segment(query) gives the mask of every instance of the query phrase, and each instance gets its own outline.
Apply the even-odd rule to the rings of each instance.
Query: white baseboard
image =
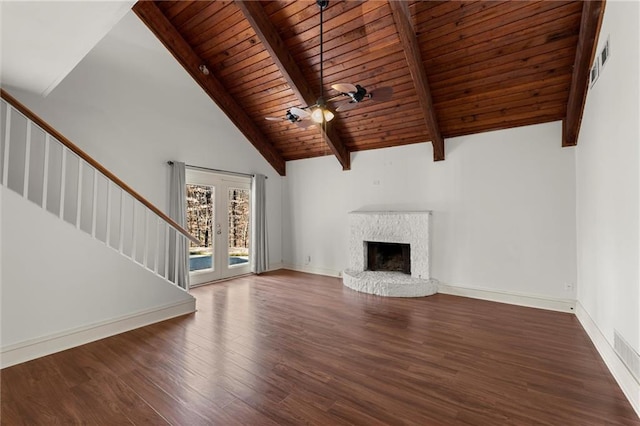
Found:
[[[275,263],[269,264],[269,266],[267,270],[268,272],[277,270],[285,268],[282,262],[278,262],[280,263]]]
[[[179,316],[196,312],[196,301],[194,297],[187,300],[142,311],[114,319],[104,321],[43,337],[32,339],[7,346],[0,349],[0,368],[4,368],[85,344],[131,330]]]
[[[468,288],[448,285],[440,283],[438,286],[438,293],[454,295],[503,303],[563,312],[573,313],[575,308],[575,300],[567,299],[557,299],[536,295],[476,288]],[[342,271],[304,265],[284,264],[282,268],[290,270],[333,277],[342,277]]]
[[[602,333],[591,317],[581,304],[577,302],[575,312],[576,316],[587,334],[590,338],[604,362],[623,392],[640,418],[640,383],[638,383],[619,357],[611,344]]]
[[[575,308],[575,301],[568,299],[560,299],[548,298],[543,296],[503,291],[499,291],[479,288],[468,288],[448,285],[440,283],[438,292],[440,293],[466,297],[516,305],[556,311],[573,313]]]
[[[308,265],[304,265],[284,264],[282,268],[286,269],[301,272],[334,277],[342,277],[342,271],[338,271],[326,268],[312,266]]]

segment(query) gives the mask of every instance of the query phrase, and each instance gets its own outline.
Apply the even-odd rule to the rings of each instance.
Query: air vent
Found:
[[[597,80],[599,75],[599,59],[596,57],[595,61],[593,65],[590,70],[590,87],[593,87]]]
[[[634,377],[640,384],[640,355],[632,348],[630,344],[625,341],[623,337],[619,334],[617,330],[614,330],[614,350],[622,360]]]
[[[610,48],[609,37],[608,37],[600,53],[600,68],[603,69],[604,65],[607,63],[610,56]]]
[[[610,46],[609,37],[607,37],[606,41],[599,53],[596,57],[592,66],[589,73],[589,83],[590,87],[593,87],[604,68],[604,66],[609,60],[611,54],[610,50]]]

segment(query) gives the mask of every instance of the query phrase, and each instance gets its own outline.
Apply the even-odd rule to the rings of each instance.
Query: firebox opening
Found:
[[[375,242],[366,242],[367,248],[367,263],[366,270],[375,271],[398,271],[411,275],[410,248],[410,244]]]

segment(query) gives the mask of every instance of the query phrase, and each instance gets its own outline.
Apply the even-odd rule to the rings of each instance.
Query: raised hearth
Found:
[[[432,280],[426,280],[418,278],[414,278],[409,275],[400,272],[382,271],[369,271],[357,272],[345,270],[343,274],[343,284],[348,287],[357,291],[383,296],[396,297],[421,297],[433,294],[437,291],[437,284]]]
[[[415,211],[413,212],[350,212],[349,217],[350,234],[349,249],[349,268],[343,272],[343,285],[358,291],[382,296],[401,297],[420,297],[437,293],[437,281],[431,278],[429,253],[430,243],[430,211]]]

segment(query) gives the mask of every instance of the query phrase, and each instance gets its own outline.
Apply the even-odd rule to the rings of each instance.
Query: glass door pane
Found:
[[[189,263],[190,271],[194,271],[215,270],[215,265],[213,261],[214,245],[214,236],[213,231],[215,190],[214,186],[187,184],[187,229],[189,233],[199,239],[202,244],[200,246],[190,241],[189,254]]]
[[[251,184],[249,178],[231,176],[187,169],[186,173],[187,189],[187,230],[203,244],[190,244],[190,280],[192,286],[208,283],[237,275],[250,273],[251,268],[249,255],[250,245],[250,208]]]
[[[228,266],[233,267],[246,266],[249,262],[250,215],[250,207],[249,202],[250,194],[250,190],[230,187],[228,190],[228,217],[229,221],[228,234]]]

